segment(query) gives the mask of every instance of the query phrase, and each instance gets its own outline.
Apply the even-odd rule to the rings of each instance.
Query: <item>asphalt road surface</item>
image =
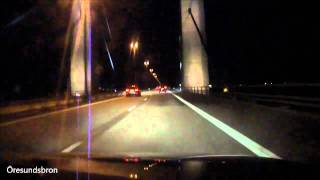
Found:
[[[45,153],[83,153],[104,154],[108,156],[117,155],[172,157],[190,155],[243,155],[256,156],[277,157],[272,151],[265,148],[237,131],[231,127],[205,113],[198,110],[195,106],[172,94],[168,93],[166,94],[148,94],[141,97],[119,97],[82,106],[12,121],[0,124],[0,152],[6,152]]]

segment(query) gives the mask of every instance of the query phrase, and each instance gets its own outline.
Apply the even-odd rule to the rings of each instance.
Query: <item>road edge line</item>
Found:
[[[281,159],[281,157],[272,152],[254,141],[249,138],[238,131],[232,128],[226,124],[214,117],[184,99],[177,95],[171,92],[170,92],[172,95],[180,101],[212,124],[219,129],[231,137],[239,143],[241,144],[255,154],[260,157],[273,158],[277,159]]]
[[[60,152],[63,153],[69,153],[81,145],[83,143],[80,141],[77,142],[69,146]]]
[[[128,108],[128,112],[130,112],[136,108],[138,106],[134,105]]]

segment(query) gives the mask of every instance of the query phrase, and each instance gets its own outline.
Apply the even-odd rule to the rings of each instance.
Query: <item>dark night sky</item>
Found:
[[[287,82],[306,82],[310,83],[319,82],[319,76],[317,62],[319,58],[319,21],[316,16],[318,10],[306,2],[301,2],[295,5],[293,1],[255,1],[215,0],[213,1],[207,1],[207,25],[208,39],[210,48],[211,64],[216,68],[215,77],[218,81],[225,81],[235,83],[248,83],[250,84],[261,83],[265,81],[280,83]],[[307,9],[304,5],[308,5]]]
[[[319,21],[316,17],[317,9],[306,8],[299,4],[294,4],[283,1],[281,2],[264,1],[206,0],[206,10],[207,32],[209,51],[209,58],[211,82],[238,83],[244,83],[253,84],[267,81],[278,82],[319,82],[317,61],[319,60]],[[123,87],[128,80],[128,45],[132,37],[138,37],[141,43],[141,47],[137,59],[142,63],[145,58],[149,58],[152,64],[157,71],[161,80],[171,85],[178,85],[180,80],[179,67],[179,52],[180,18],[179,0],[156,1],[152,0],[136,1],[126,0],[104,1],[103,5],[96,5],[103,0],[95,0],[94,26],[93,30],[95,67],[94,71],[101,78],[96,81],[96,86],[111,87]],[[1,62],[1,99],[20,99],[49,96],[53,95],[57,87],[58,80],[61,75],[60,70],[65,34],[67,28],[70,6],[67,0],[52,1],[38,0],[18,0],[16,1],[7,1],[1,4],[0,34]],[[108,63],[103,41],[105,35],[103,19],[103,12],[107,13],[112,33],[110,48],[116,68],[113,72],[109,63]],[[27,12],[26,16],[18,23],[6,28],[6,25]],[[66,84],[66,74],[62,79],[62,84]],[[145,82],[150,83],[150,79],[144,78]],[[66,89],[66,85],[62,85],[62,89]]]

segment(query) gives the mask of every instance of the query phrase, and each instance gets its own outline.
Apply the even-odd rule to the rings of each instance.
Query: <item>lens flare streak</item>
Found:
[[[91,23],[90,4],[90,0],[86,0],[82,2],[86,3],[85,4],[86,21],[87,35],[87,57],[87,86],[88,104],[89,102],[88,111],[88,154],[88,159],[90,159],[91,155],[91,137],[92,121],[92,117],[91,94],[91,77],[92,59],[92,46],[91,27]]]
[[[114,67],[113,61],[108,47],[107,43],[105,43],[107,52],[108,54],[109,59],[111,67],[112,67],[113,71],[115,70]]]

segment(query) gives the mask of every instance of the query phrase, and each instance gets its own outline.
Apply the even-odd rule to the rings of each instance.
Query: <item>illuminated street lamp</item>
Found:
[[[229,91],[230,90],[226,87],[223,88],[223,93],[228,93]]]
[[[137,41],[136,40],[134,47],[136,49],[138,49],[138,45],[139,46]]]
[[[136,79],[136,74],[135,70],[136,66],[135,55],[136,57],[136,51],[138,50],[139,46],[139,45],[138,41],[131,41],[130,46],[130,55],[132,59],[132,66],[134,67],[132,73],[133,71],[133,75],[132,77],[134,78],[134,82],[138,81]]]
[[[156,73],[152,73],[154,77],[155,75],[156,77]]]
[[[130,44],[130,50],[134,52],[138,49],[139,45],[138,41],[132,41]]]
[[[154,70],[152,68],[148,70],[151,72],[149,73],[153,73]]]
[[[146,66],[146,69],[149,65],[149,60],[145,60],[147,61],[144,61],[144,65]]]

